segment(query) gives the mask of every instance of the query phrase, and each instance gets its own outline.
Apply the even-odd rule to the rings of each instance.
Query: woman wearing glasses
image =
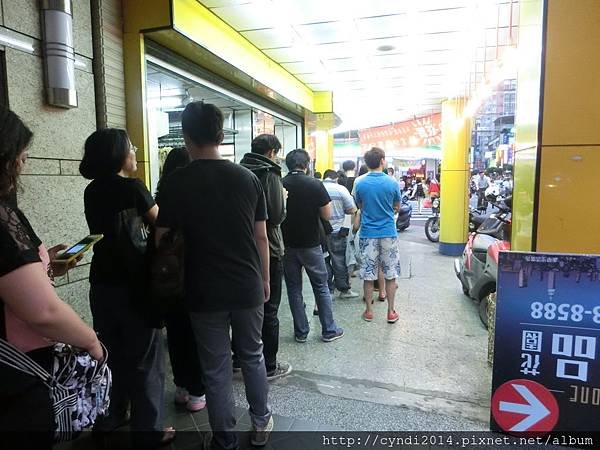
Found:
[[[137,170],[135,149],[124,130],[104,129],[95,132],[87,139],[79,173],[92,181],[85,190],[84,198],[86,218],[91,234],[103,234],[104,238],[95,245],[90,274],[90,303],[95,329],[107,347],[110,356],[108,364],[114,374],[109,416],[94,427],[95,432],[107,432],[116,429],[127,420],[127,411],[130,404],[132,437],[136,448],[160,445],[174,439],[174,429],[163,430],[164,368],[163,344],[160,333],[144,314],[143,243],[144,226],[153,226],[159,211],[151,194],[140,180],[130,176]]]

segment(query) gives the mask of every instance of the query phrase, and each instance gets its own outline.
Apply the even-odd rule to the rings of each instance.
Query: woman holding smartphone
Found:
[[[159,211],[150,193],[139,179],[128,177],[137,170],[136,149],[131,143],[126,131],[117,129],[103,129],[95,132],[86,140],[83,160],[80,165],[80,173],[86,178],[92,180],[85,190],[84,199],[86,218],[91,234],[101,234],[105,237],[95,245],[90,274],[90,303],[95,329],[105,344],[111,356],[108,363],[113,373],[113,385],[109,415],[94,427],[95,432],[109,432],[121,426],[127,419],[127,409],[131,405],[131,428],[135,448],[154,447],[168,443],[175,437],[173,428],[163,429],[164,371],[164,347],[161,334],[143,315],[143,295],[140,287],[144,280],[135,280],[131,273],[143,274],[143,270],[128,258],[132,251],[129,230],[123,226],[123,217],[153,226]]]
[[[58,251],[67,247],[59,245],[47,251],[25,216],[18,208],[15,201],[19,176],[28,157],[27,148],[33,135],[16,114],[6,109],[0,109],[0,337],[29,356],[50,373],[53,359],[52,347],[55,341],[66,343],[84,349],[96,360],[102,359],[103,351],[94,330],[85,324],[72,308],[57,296],[51,280],[52,275],[63,275],[71,266],[50,264]],[[38,379],[24,374],[0,362],[0,432],[18,432],[3,435],[3,444],[11,448],[10,437],[17,439],[16,448],[51,448],[55,427],[48,388]]]

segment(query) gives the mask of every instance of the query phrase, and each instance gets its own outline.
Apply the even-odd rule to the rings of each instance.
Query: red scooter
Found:
[[[498,258],[500,251],[510,250],[511,216],[512,197],[505,198],[502,203],[496,202],[497,197],[487,197],[491,204],[499,210],[487,218],[476,231],[470,234],[462,256],[456,259],[454,265],[456,274],[461,283],[463,291],[466,295],[479,302],[479,315],[483,324],[487,327],[487,312],[490,295],[496,292]]]

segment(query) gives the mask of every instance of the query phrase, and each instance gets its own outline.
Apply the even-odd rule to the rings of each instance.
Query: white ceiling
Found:
[[[442,99],[474,92],[475,82],[481,84],[493,70],[496,61],[508,47],[516,45],[518,33],[519,0],[199,0],[266,54],[315,91],[332,90],[334,94],[334,109],[344,122],[339,131],[388,123],[419,115],[440,111]]]

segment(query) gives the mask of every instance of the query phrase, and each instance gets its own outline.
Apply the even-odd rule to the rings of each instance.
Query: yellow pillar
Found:
[[[525,52],[519,60],[530,61],[519,70],[517,109],[517,149],[515,165],[515,201],[513,249],[525,251],[580,253],[600,253],[600,241],[597,237],[597,231],[600,227],[600,211],[596,206],[598,170],[600,166],[600,84],[600,59],[589,55],[596,55],[600,46],[600,29],[597,22],[600,15],[600,2],[596,0],[546,0],[545,4],[540,0],[521,3],[521,18],[529,27],[526,36],[521,31],[519,39],[524,52],[537,44],[545,52],[530,52],[536,57],[528,60]],[[541,93],[537,114],[531,111],[531,99],[525,98],[532,90]],[[522,85],[522,79],[530,82]]]
[[[316,125],[317,131],[315,132],[316,154],[316,159],[315,170],[321,172],[322,175],[327,169],[333,169],[333,156],[334,138],[330,131],[334,126],[334,122],[335,122],[333,113],[322,113],[316,115]]]
[[[315,119],[314,123],[315,129],[312,134],[315,138],[315,143],[316,149],[315,156],[316,160],[315,165],[315,170],[323,174],[326,169],[333,169],[333,154],[334,140],[333,136],[330,132],[335,126],[335,116],[333,113],[333,98],[331,91],[314,92],[314,105]]]
[[[124,29],[124,64],[126,107],[126,119],[129,136],[132,142],[138,149],[137,157],[138,169],[136,176],[142,180],[146,186],[150,188],[150,171],[149,144],[147,128],[145,46],[143,28],[162,27],[170,24],[170,14],[169,5],[162,0],[135,0],[131,0],[123,3]]]
[[[468,158],[470,142],[470,119],[462,117],[465,104],[464,98],[447,100],[442,103],[442,142],[443,158],[441,168],[441,215],[439,252],[446,255],[457,256],[462,253],[467,239],[468,229],[468,185],[470,174]]]

